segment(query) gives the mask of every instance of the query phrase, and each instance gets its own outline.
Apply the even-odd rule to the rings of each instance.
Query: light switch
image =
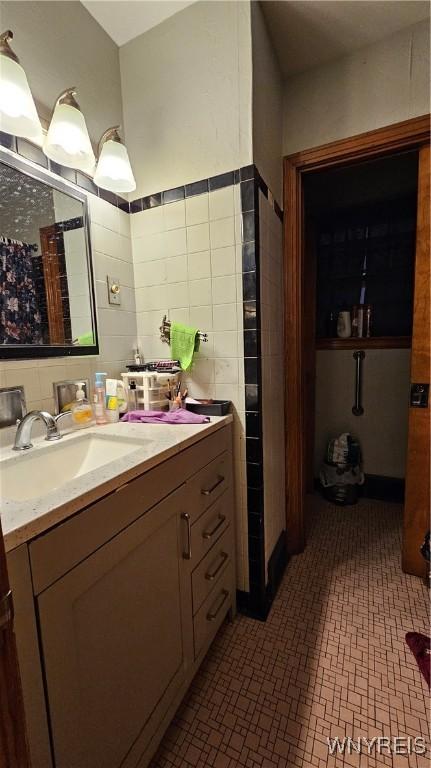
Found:
[[[121,288],[119,280],[115,277],[107,276],[108,296],[108,300],[110,304],[121,305]]]

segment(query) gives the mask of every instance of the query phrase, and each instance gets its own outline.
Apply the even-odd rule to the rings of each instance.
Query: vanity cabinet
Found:
[[[50,730],[53,768],[146,768],[223,619],[235,612],[234,522],[232,476],[231,427],[227,425],[105,497],[29,543],[35,611],[38,618],[38,648],[45,681],[45,704]],[[19,630],[19,606],[15,606]],[[48,762],[34,768],[50,768]]]
[[[185,656],[180,627],[187,617],[182,614],[182,595],[186,587],[181,562],[182,547],[180,526],[184,500],[184,488],[180,488],[52,585],[37,598],[55,761],[55,765],[71,768],[105,768],[123,765],[130,747],[138,737],[157,705],[163,707],[164,698],[169,701],[185,680]]]

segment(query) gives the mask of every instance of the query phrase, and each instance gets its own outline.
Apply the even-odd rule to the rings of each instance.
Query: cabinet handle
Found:
[[[222,514],[219,514],[217,523],[213,529],[209,531],[204,531],[202,535],[203,539],[207,540],[213,537],[215,534],[222,526],[226,520],[226,516]]]
[[[222,608],[226,601],[229,596],[229,592],[224,588],[219,595],[222,599],[215,609],[211,608],[206,617],[208,621],[214,621],[217,617]]]
[[[211,495],[217,488],[218,487],[224,482],[225,478],[224,476],[219,475],[214,485],[207,489],[202,489],[201,491],[202,495],[207,496]]]
[[[216,569],[212,571],[208,571],[205,575],[206,579],[211,581],[214,580],[228,558],[228,554],[227,553],[222,551],[220,554],[221,559],[219,564],[216,568]]]
[[[192,555],[191,548],[191,528],[190,517],[189,513],[181,513],[181,519],[186,522],[187,530],[187,551],[183,553],[183,559],[190,560]]]

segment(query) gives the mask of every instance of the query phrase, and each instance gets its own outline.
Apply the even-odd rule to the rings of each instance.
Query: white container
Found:
[[[352,330],[351,327],[351,316],[350,311],[342,311],[338,313],[337,326],[337,334],[339,338],[350,338]]]
[[[166,395],[174,391],[180,380],[180,374],[149,372],[129,372],[121,374],[125,386],[128,391],[130,381],[136,381],[136,406],[137,410],[158,410],[162,411],[169,410],[169,400]]]

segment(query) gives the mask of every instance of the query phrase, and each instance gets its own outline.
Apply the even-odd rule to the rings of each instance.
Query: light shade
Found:
[[[13,33],[9,30],[0,35],[0,130],[13,135],[29,139],[41,145],[43,136],[41,125],[25,73],[17,57],[10,47],[8,41],[13,38]]]
[[[43,150],[50,159],[64,166],[80,170],[88,174],[93,172],[95,164],[95,158],[84,117],[74,97],[75,89],[71,88],[62,93],[57,101],[43,146]]]
[[[127,150],[120,138],[118,132],[118,127],[109,129],[102,137],[99,145],[101,149],[94,179],[95,184],[101,188],[117,193],[122,193],[131,192],[136,189],[136,184],[132,170]]]

